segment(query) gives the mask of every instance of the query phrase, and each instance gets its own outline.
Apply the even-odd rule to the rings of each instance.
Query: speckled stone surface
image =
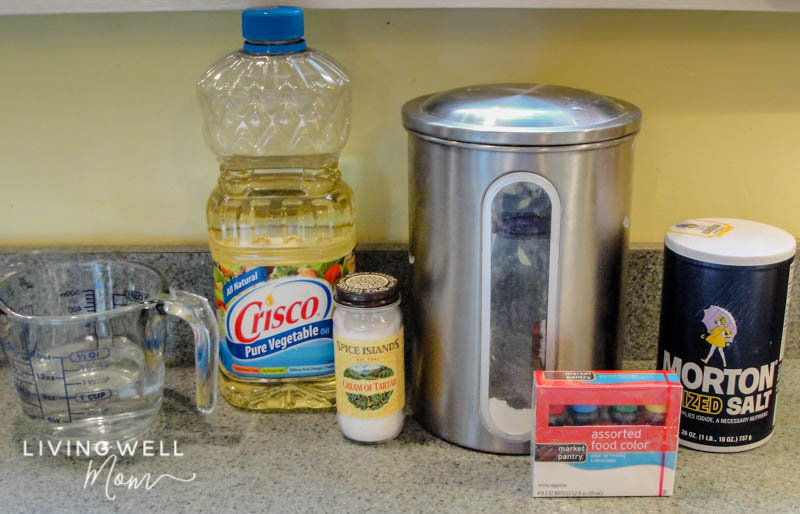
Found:
[[[214,299],[212,258],[206,247],[201,246],[176,247],[113,247],[67,248],[58,249],[59,254],[72,254],[79,253],[83,258],[122,259],[145,263],[160,269],[168,278],[172,287],[189,291],[206,297],[213,304]],[[380,271],[391,274],[400,280],[402,298],[408,298],[410,269],[407,250],[403,245],[376,245],[357,248],[357,267],[362,270]],[[194,357],[192,333],[187,324],[169,318],[165,353],[167,365],[192,365]],[[28,249],[0,248],[0,276],[9,264],[22,261],[34,250]],[[407,302],[402,302],[401,307],[407,317]],[[53,253],[51,249],[42,249],[41,253]],[[4,361],[4,356],[0,352],[0,366]]]
[[[94,483],[85,486],[89,462],[86,458],[38,456],[38,440],[27,435],[26,424],[10,384],[10,369],[0,369],[0,402],[8,408],[0,420],[0,511],[49,513],[80,512],[402,512],[744,512],[796,512],[800,501],[800,474],[796,461],[800,434],[795,428],[800,401],[800,360],[788,360],[783,369],[775,435],[768,444],[748,452],[724,455],[679,449],[675,496],[665,498],[532,499],[528,456],[495,456],[457,447],[433,437],[409,417],[399,438],[380,447],[351,444],[340,435],[333,412],[264,414],[237,410],[221,400],[213,414],[203,418],[192,408],[192,368],[168,368],[164,404],[156,421],[139,440],[163,441],[170,454],[175,440],[182,456],[126,457],[115,463],[107,498],[105,486],[109,463]],[[136,489],[113,485],[116,473],[141,480],[150,472],[151,484],[164,473],[195,480],[184,484],[164,477],[147,490],[145,484]],[[649,367],[653,363],[627,362],[626,367]],[[105,458],[92,458],[93,469],[99,468]],[[28,440],[28,451],[37,455],[25,457],[23,443]]]
[[[646,359],[655,358],[659,326],[663,253],[659,246],[634,247],[630,253],[626,294],[627,323],[624,330],[625,346],[624,355],[625,359]],[[198,293],[213,301],[212,261],[206,247],[200,246],[183,247],[122,247],[62,249],[63,252],[74,252],[106,258],[110,257],[128,259],[148,263],[163,270],[174,287]],[[357,267],[361,270],[380,271],[392,274],[398,278],[401,284],[403,298],[409,298],[409,290],[411,267],[408,262],[407,246],[403,245],[366,245],[357,248]],[[193,358],[193,349],[190,329],[183,323],[172,321],[169,326],[166,354],[169,365],[189,365]],[[800,357],[800,301],[794,301],[791,306],[786,344],[786,356],[790,358]],[[0,249],[0,271],[11,262],[25,257],[25,250],[9,248]],[[407,320],[408,302],[403,301],[402,307]],[[800,278],[800,266],[795,266],[795,279]]]
[[[642,359],[655,358],[658,340],[662,283],[663,269],[663,251],[654,249],[634,249],[629,252],[629,260],[626,290],[626,323],[624,327],[625,349],[625,356],[632,359]]]
[[[663,270],[663,250],[659,247],[652,247],[647,248],[633,248],[629,255],[629,268],[626,291],[627,295],[627,323],[625,329],[626,345],[624,354],[627,359],[642,359],[655,358],[658,338]],[[795,299],[790,305],[785,354],[787,358],[800,358],[800,300]],[[800,268],[797,264],[800,257],[796,257],[792,280],[794,284],[800,283]],[[796,299],[800,293],[795,287],[794,295]]]

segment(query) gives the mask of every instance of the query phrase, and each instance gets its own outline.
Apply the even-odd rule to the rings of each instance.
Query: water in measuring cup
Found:
[[[44,436],[67,440],[90,441],[123,441],[139,435],[155,418],[161,404],[164,376],[163,362],[155,352],[144,351],[141,346],[124,337],[112,337],[100,338],[88,336],[45,353],[33,352],[27,360],[17,355],[11,357],[15,386],[23,401],[23,410],[32,420],[38,433]]]

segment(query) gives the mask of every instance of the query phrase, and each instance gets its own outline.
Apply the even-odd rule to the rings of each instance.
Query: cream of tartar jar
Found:
[[[338,424],[344,436],[351,440],[363,443],[379,443],[394,439],[401,431],[404,421],[405,388],[403,327],[398,282],[394,277],[381,273],[361,272],[347,275],[334,284],[334,298],[333,331],[335,354],[336,399]]]

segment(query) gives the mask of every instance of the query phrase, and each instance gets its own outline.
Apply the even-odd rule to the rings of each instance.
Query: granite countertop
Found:
[[[140,440],[155,440],[155,457],[125,457],[114,463],[114,474],[141,479],[151,472],[151,489],[145,483],[136,490],[110,484],[106,498],[106,465],[94,485],[84,486],[90,464],[96,470],[106,459],[49,455],[39,456],[38,440],[25,433],[23,416],[10,384],[10,368],[0,368],[0,401],[10,409],[0,422],[0,510],[18,512],[109,511],[126,512],[159,511],[163,512],[344,511],[504,511],[508,510],[658,512],[795,512],[800,504],[800,472],[795,461],[800,440],[796,427],[800,405],[800,359],[789,359],[782,368],[776,431],[771,441],[758,449],[736,454],[711,454],[680,448],[674,496],[662,498],[531,499],[529,457],[491,455],[454,446],[432,436],[410,417],[397,440],[378,446],[357,445],[345,440],[338,430],[333,412],[297,413],[256,413],[235,409],[221,399],[214,413],[204,418],[193,408],[193,368],[168,368],[163,408],[157,421]],[[158,442],[163,440],[165,453],[172,453],[175,440],[181,456],[158,456]],[[154,482],[164,472],[179,478],[196,477],[192,482],[179,482],[166,477]],[[628,362],[628,367],[640,367],[648,363]]]

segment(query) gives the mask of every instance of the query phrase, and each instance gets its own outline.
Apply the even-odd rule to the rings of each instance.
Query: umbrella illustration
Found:
[[[725,347],[731,345],[737,333],[737,329],[735,319],[729,311],[718,306],[713,305],[703,311],[704,315],[702,321],[707,330],[706,334],[701,335],[701,339],[709,343],[710,347],[709,353],[705,359],[701,359],[704,363],[708,363],[714,352],[718,350],[721,356],[724,368],[726,365],[726,359],[723,351]]]
[[[726,337],[726,341],[730,344],[737,333],[737,329],[735,319],[731,313],[725,309],[718,306],[711,305],[708,309],[704,309],[704,315],[702,321],[709,333],[711,333],[716,327],[720,326],[720,319],[725,321],[721,324],[727,327],[730,333],[730,337]]]

